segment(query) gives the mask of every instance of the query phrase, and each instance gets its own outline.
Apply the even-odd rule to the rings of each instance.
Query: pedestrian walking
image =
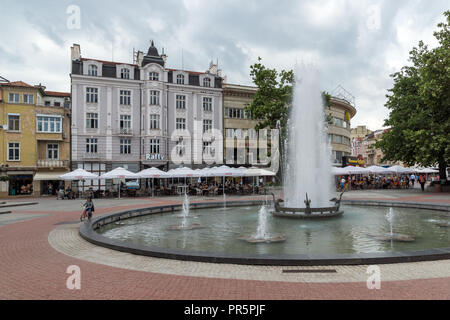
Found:
[[[419,180],[421,186],[421,190],[424,191],[424,188],[426,180],[425,175],[422,174],[419,179]]]
[[[416,177],[413,172],[410,177],[410,180],[412,184],[413,189],[414,187],[414,185]]]

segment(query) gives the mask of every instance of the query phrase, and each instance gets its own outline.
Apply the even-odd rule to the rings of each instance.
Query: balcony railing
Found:
[[[55,167],[53,168],[68,167],[69,165],[69,160],[37,160],[37,167]]]
[[[90,159],[97,159],[101,156],[97,153],[89,153],[85,152],[83,155],[83,158]]]
[[[115,130],[115,134],[119,135],[132,136],[133,134],[133,130],[130,128],[120,128]]]

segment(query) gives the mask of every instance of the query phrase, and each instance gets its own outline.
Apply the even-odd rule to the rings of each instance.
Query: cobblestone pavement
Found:
[[[12,208],[12,214],[3,214],[0,229],[0,299],[220,299],[399,299],[450,299],[450,260],[401,264],[381,265],[381,290],[368,290],[366,283],[366,266],[327,266],[319,269],[335,269],[335,273],[294,274],[281,272],[286,269],[296,269],[296,267],[269,267],[187,262],[137,256],[94,246],[78,237],[79,218],[82,200],[63,201],[46,198],[38,199],[39,205]],[[414,190],[364,190],[345,193],[346,199],[378,199],[430,203],[450,204],[450,194],[421,193]],[[96,215],[152,205],[174,204],[182,200],[178,197],[165,198],[109,199],[95,200]],[[70,275],[66,271],[70,265],[79,265],[81,272],[81,290],[68,290],[65,283]],[[220,201],[223,197],[192,199],[192,201]],[[302,267],[313,270],[320,267]]]

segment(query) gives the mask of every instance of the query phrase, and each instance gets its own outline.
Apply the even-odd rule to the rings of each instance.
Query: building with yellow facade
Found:
[[[70,169],[70,93],[53,92],[45,91],[45,87],[40,85],[33,86],[21,81],[12,82],[2,81],[0,87],[0,196],[5,196],[54,194],[59,184],[58,177]]]

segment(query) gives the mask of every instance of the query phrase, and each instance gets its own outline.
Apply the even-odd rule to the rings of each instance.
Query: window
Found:
[[[97,76],[98,74],[98,69],[96,65],[89,65],[88,68],[88,75],[91,76]]]
[[[155,72],[150,72],[149,75],[149,80],[154,81],[159,81],[159,73]]]
[[[14,142],[9,142],[8,145],[8,161],[20,161],[20,143]]]
[[[12,114],[8,115],[8,130],[11,131],[20,131],[20,115],[10,115]]]
[[[150,154],[159,154],[160,152],[160,140],[158,139],[150,139]]]
[[[131,133],[131,115],[120,115],[119,123],[120,127],[120,133],[126,133],[124,134]]]
[[[98,139],[96,138],[87,138],[86,141],[86,153],[97,153],[98,149]]]
[[[206,87],[211,87],[211,79],[209,78],[204,78],[203,81],[203,86]]]
[[[182,140],[180,140],[176,142],[176,151],[179,156],[183,156],[185,153],[185,148],[184,141]]]
[[[47,144],[47,159],[52,160],[58,160],[59,158],[59,145],[57,144]]]
[[[131,91],[125,90],[120,90],[120,104],[123,105],[130,105],[131,103]]]
[[[212,146],[212,142],[203,142],[203,154],[207,155],[214,156],[215,151],[213,147]]]
[[[179,84],[184,84],[184,80],[185,78],[183,74],[178,74],[176,78],[176,83]]]
[[[23,94],[23,103],[26,104],[33,104],[34,97],[33,94]]]
[[[342,143],[342,136],[338,135],[333,135],[333,139],[335,143]]]
[[[343,143],[349,145],[350,145],[350,139],[347,137],[343,136],[342,139],[343,137]]]
[[[203,120],[203,133],[205,133],[211,130],[212,130],[212,120]]]
[[[185,130],[186,128],[186,119],[184,118],[176,118],[176,129]]]
[[[60,102],[54,102],[54,106],[59,106],[57,107],[61,106],[61,103]]]
[[[42,115],[38,115],[37,118],[37,132],[40,133],[61,133],[61,126],[62,120],[60,116]]]
[[[96,113],[87,113],[86,116],[86,128],[89,129],[97,129],[98,127],[98,114]]]
[[[151,114],[150,117],[150,129],[156,130],[160,129],[160,115],[158,114]]]
[[[45,101],[45,106],[51,106],[51,102],[49,101]]]
[[[126,68],[122,68],[121,71],[121,78],[124,79],[130,79],[130,70]]]
[[[203,110],[206,111],[212,111],[212,98],[210,97],[203,97]]]
[[[131,139],[120,139],[120,154],[131,154]]]
[[[245,112],[245,110],[240,108],[225,108],[225,117],[228,118],[232,118],[243,119],[247,118]]]
[[[229,138],[234,138],[234,129],[227,128],[226,131],[226,137]]]
[[[9,93],[9,97],[8,101],[11,102],[15,103],[19,103],[19,94],[17,93]]]
[[[98,88],[86,88],[86,102],[89,103],[97,103],[98,101]]]
[[[159,105],[159,96],[160,92],[155,90],[151,90],[150,93],[150,105]]]
[[[176,95],[176,109],[186,109],[186,96],[184,95]]]

